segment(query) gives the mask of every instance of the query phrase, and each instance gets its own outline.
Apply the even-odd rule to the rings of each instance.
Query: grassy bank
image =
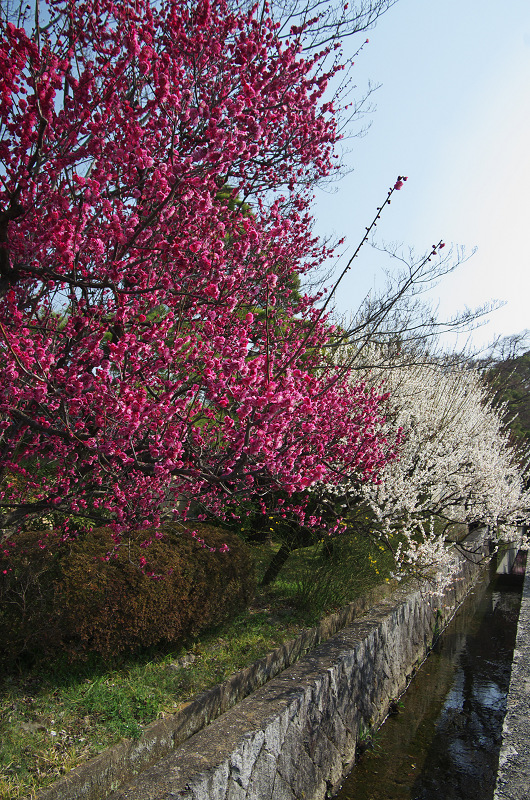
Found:
[[[305,627],[315,624],[319,618],[367,591],[385,580],[392,566],[390,557],[368,540],[345,540],[324,557],[320,545],[293,552],[274,586],[258,590],[252,605],[233,619],[172,650],[150,649],[134,657],[104,662],[100,657],[72,665],[63,657],[52,663],[19,665],[18,669],[2,677],[0,685],[0,799],[7,800],[31,796],[40,788],[48,785],[77,765],[125,737],[138,738],[143,725],[177,710],[199,692],[210,687],[294,637]],[[261,575],[277,546],[271,545],[254,548],[257,573]]]

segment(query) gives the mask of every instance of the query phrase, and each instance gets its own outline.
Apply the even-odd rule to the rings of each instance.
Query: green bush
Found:
[[[5,540],[0,547],[0,661],[9,661],[22,655],[38,651],[50,652],[60,646],[64,622],[55,607],[54,599],[55,587],[61,578],[61,561],[67,553],[59,538],[50,531],[22,532],[13,540]]]
[[[395,564],[391,553],[375,540],[367,536],[346,533],[328,540],[324,540],[320,547],[307,548],[305,567],[299,572],[292,598],[297,604],[318,614],[343,606],[388,579]]]
[[[133,652],[143,647],[163,643],[173,644],[229,616],[250,601],[254,588],[252,562],[246,547],[237,537],[211,526],[200,525],[195,528],[207,546],[203,546],[187,531],[172,524],[161,529],[162,538],[157,538],[153,530],[130,532],[117,548],[109,529],[95,529],[58,548],[41,551],[41,534],[27,534],[25,550],[17,545],[10,557],[10,592],[21,594],[20,575],[31,575],[32,596],[24,606],[24,613],[19,616],[20,605],[11,604],[8,615],[0,612],[0,633],[8,632],[9,626],[20,631],[15,639],[3,636],[4,649],[11,658],[23,652],[61,646],[77,657],[94,650],[105,657],[123,652]],[[229,552],[218,551],[225,542],[229,545]],[[31,640],[26,633],[31,628],[34,632]]]

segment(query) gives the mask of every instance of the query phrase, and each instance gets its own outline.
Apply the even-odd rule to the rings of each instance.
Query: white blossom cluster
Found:
[[[503,410],[493,405],[491,395],[478,370],[423,358],[417,363],[397,362],[390,367],[377,363],[377,354],[371,352],[373,365],[365,377],[370,385],[383,384],[389,393],[386,427],[390,440],[402,429],[402,438],[398,458],[385,467],[378,482],[350,488],[370,515],[372,531],[391,547],[401,568],[414,569],[422,574],[449,562],[447,540],[456,523],[488,525],[499,537],[514,539],[514,527],[529,518],[530,492],[525,490],[521,455],[510,445],[503,421]]]

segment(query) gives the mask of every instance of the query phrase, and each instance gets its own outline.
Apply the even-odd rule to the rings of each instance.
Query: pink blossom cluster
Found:
[[[0,358],[1,527],[8,528],[42,515],[81,516],[98,524],[113,523],[117,532],[133,525],[144,527],[185,511],[190,502],[221,515],[225,504],[282,490],[290,496],[320,481],[336,483],[353,474],[371,482],[391,455],[381,431],[381,394],[351,380],[348,369],[325,364],[322,349],[333,332],[318,308],[319,296],[299,295],[294,280],[321,264],[329,252],[311,233],[311,185],[335,171],[334,148],[339,136],[333,106],[322,99],[327,83],[341,66],[319,70],[329,52],[303,57],[301,31],[282,41],[272,17],[222,0],[158,4],[149,0],[48,0],[50,24],[36,31],[29,19],[4,26],[0,48]]]

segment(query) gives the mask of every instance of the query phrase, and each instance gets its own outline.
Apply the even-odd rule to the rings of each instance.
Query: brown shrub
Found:
[[[60,608],[56,609],[54,599],[55,587],[61,578],[61,563],[68,551],[58,536],[49,531],[22,532],[13,540],[5,540],[0,547],[0,661],[10,661],[26,653],[37,651],[51,652],[60,646],[64,624]]]
[[[96,651],[106,657],[122,652],[132,652],[142,647],[164,642],[173,644],[209,625],[217,623],[248,603],[255,587],[251,558],[245,545],[235,536],[212,526],[203,525],[193,526],[209,547],[201,547],[188,531],[174,525],[161,528],[162,538],[157,539],[153,530],[135,531],[125,535],[117,548],[108,529],[94,529],[53,553],[41,550],[33,533],[33,552],[28,545],[24,563],[30,573],[38,573],[43,602],[25,608],[24,629],[34,621],[32,608],[39,613],[40,627],[48,625],[54,644],[58,642],[74,656]],[[230,552],[211,552],[210,548],[220,548],[226,541]],[[39,559],[45,562],[44,574],[36,565]],[[41,645],[37,635],[31,644]]]

